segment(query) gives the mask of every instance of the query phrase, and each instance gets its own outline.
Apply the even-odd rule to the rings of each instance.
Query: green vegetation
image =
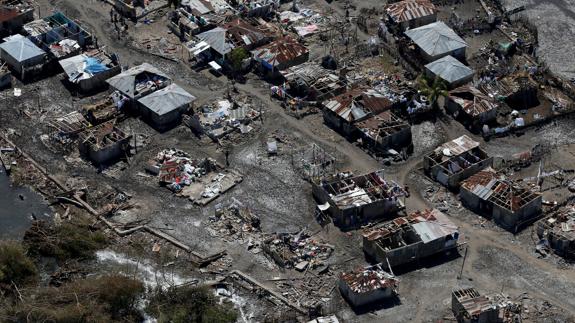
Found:
[[[0,242],[0,285],[18,284],[17,285],[28,283],[34,281],[37,275],[37,269],[34,263],[27,255],[23,247],[19,243],[6,241],[4,242]]]
[[[242,47],[237,47],[230,51],[228,58],[234,71],[238,71],[241,70],[243,60],[249,57],[249,55],[247,51]]]
[[[116,275],[93,277],[79,280],[62,286],[58,288],[52,287],[43,287],[34,291],[34,297],[28,297],[24,295],[25,302],[13,302],[0,309],[0,317],[8,318],[8,321],[27,322],[130,322],[142,320],[136,308],[137,303],[144,293],[145,289],[141,282],[124,276]]]
[[[431,79],[423,74],[417,79],[417,82],[419,91],[428,98],[429,102],[435,107],[437,107],[437,100],[442,96],[448,96],[447,85],[445,81],[438,77]]]
[[[92,231],[87,223],[64,223],[58,226],[50,225],[42,221],[36,221],[26,233],[24,237],[24,241],[30,251],[37,255],[49,257],[54,257],[60,261],[64,261],[70,259],[90,259],[94,257],[96,251],[103,248],[107,245],[107,238],[102,232],[96,231]]]
[[[167,291],[158,291],[151,301],[147,309],[160,323],[170,322],[175,323],[182,323],[186,322],[193,323],[201,323],[216,322],[220,323],[231,322],[235,322],[237,318],[237,314],[230,305],[220,304],[215,296],[206,288],[202,288],[185,286],[185,287],[174,288]]]

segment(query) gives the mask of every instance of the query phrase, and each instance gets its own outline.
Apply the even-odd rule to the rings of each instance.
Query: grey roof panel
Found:
[[[449,27],[444,22],[439,21],[434,23],[433,23],[406,31],[405,34],[426,53],[431,56],[436,56],[451,52],[459,49],[467,47],[467,43]]]
[[[164,88],[154,92],[138,100],[137,101],[160,116],[168,113],[194,101],[196,98],[179,86],[175,84],[172,84]]]
[[[424,66],[435,75],[450,83],[452,83],[464,79],[473,75],[474,71],[470,68],[449,55],[428,64]]]
[[[22,62],[45,54],[45,52],[34,44],[34,43],[24,36],[17,35],[21,37],[12,36],[5,42],[0,45],[1,50],[13,58],[15,58],[18,62]]]

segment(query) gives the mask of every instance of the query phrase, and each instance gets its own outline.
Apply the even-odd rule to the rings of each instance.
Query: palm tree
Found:
[[[421,74],[417,81],[418,87],[419,92],[427,97],[429,101],[433,108],[437,108],[437,100],[442,96],[448,97],[447,84],[442,78],[436,76],[433,80],[424,74]]]

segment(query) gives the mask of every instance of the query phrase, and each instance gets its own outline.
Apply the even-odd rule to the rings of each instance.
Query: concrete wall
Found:
[[[20,62],[15,58],[10,55],[1,49],[0,50],[0,58],[5,61],[8,66],[14,71],[15,75],[23,79],[26,78],[26,72],[27,68],[32,67],[36,65],[40,65],[44,63],[44,59],[45,55],[40,55],[29,59],[25,61]]]
[[[357,128],[348,122],[332,111],[328,109],[324,109],[323,116],[325,124],[329,126],[344,136],[351,136],[355,134],[357,130]]]
[[[338,283],[339,288],[342,295],[353,307],[359,307],[367,305],[375,302],[384,300],[393,296],[393,292],[392,288],[379,289],[364,293],[356,293],[351,290],[345,282],[340,279]]]
[[[531,221],[541,214],[542,210],[542,196],[538,196],[538,197],[524,206],[520,210],[513,212],[505,208],[501,207],[496,204],[493,205],[493,214],[492,214],[494,222],[505,229],[513,232],[517,232],[522,226]]]
[[[375,241],[370,241],[364,238],[363,243],[364,252],[374,259],[377,263],[387,263],[388,259],[391,266],[398,266],[406,264],[452,249],[456,247],[456,243],[448,243],[448,239],[445,237],[426,243],[426,244],[421,241],[405,246],[386,251],[377,245]],[[451,241],[456,242],[456,240],[452,240]]]
[[[331,215],[335,225],[339,227],[343,230],[354,229],[374,220],[384,218],[394,214],[400,209],[399,201],[381,200],[369,204],[358,206],[351,205],[345,208],[338,207],[325,190],[320,185],[312,184],[312,193],[314,197],[319,204],[325,204],[326,202],[330,204],[330,208],[327,212]]]
[[[128,147],[131,136],[128,137],[104,148],[99,150],[95,150],[89,145],[81,142],[79,148],[81,153],[92,162],[97,165],[101,165],[110,164],[124,157]]]
[[[8,71],[1,75],[0,74],[0,89],[7,88],[11,86],[12,82],[12,74]],[[1,74],[1,71],[0,73]]]
[[[141,107],[141,113],[145,120],[149,122],[151,126],[160,131],[166,130],[174,126],[179,124],[181,121],[182,114],[188,109],[189,105],[184,105],[176,109],[171,111],[165,114],[160,115],[150,110],[144,106]]]
[[[466,179],[475,174],[484,168],[492,165],[493,161],[493,157],[489,157],[484,160],[477,163],[463,170],[456,174],[450,175],[439,165],[436,165],[430,168],[430,177],[451,189],[455,189],[459,187],[460,182]],[[431,161],[424,159],[424,169],[430,165]]]
[[[379,138],[379,142],[361,132],[361,136],[365,143],[372,148],[377,151],[386,152],[389,148],[397,149],[401,149],[410,146],[412,143],[412,138],[411,127],[407,125],[407,127],[389,136],[383,138]]]
[[[435,12],[434,14],[414,19],[400,23],[399,25],[402,31],[408,30],[407,29],[407,28],[411,29],[426,25],[437,21],[437,15]]]
[[[88,79],[80,80],[77,84],[80,91],[85,92],[89,92],[99,88],[103,88],[107,79],[119,74],[121,72],[121,68],[119,65],[111,68],[105,71],[99,73]]]

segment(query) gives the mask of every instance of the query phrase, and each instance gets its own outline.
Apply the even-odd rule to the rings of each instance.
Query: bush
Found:
[[[35,291],[34,297],[28,297],[24,303],[15,303],[0,310],[0,317],[5,317],[12,321],[53,322],[89,322],[140,321],[141,317],[136,308],[137,303],[145,290],[141,282],[130,278],[118,275],[87,278],[66,284],[58,288],[52,287],[42,287]]]
[[[185,287],[173,288],[167,291],[158,291],[151,300],[147,308],[148,312],[155,316],[159,323],[170,322],[176,323],[185,322],[195,323],[214,322],[222,323],[229,322],[235,322],[237,318],[237,314],[233,308],[229,305],[219,303],[217,299],[207,288],[203,288],[184,286]]]
[[[22,284],[34,281],[37,275],[37,269],[34,263],[27,255],[23,247],[19,244],[15,242],[0,242],[0,284],[10,284],[13,282],[16,284]]]
[[[104,248],[107,244],[107,240],[105,235],[101,232],[92,232],[87,224],[83,223],[64,223],[58,226],[50,225],[43,221],[36,221],[24,236],[24,240],[30,251],[42,256],[53,257],[61,261],[72,259],[90,259],[95,257],[95,251]]]

